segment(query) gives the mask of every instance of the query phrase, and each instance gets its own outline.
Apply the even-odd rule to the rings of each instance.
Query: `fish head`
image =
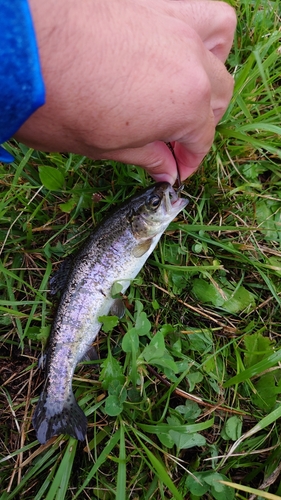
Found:
[[[131,225],[132,231],[136,238],[147,239],[152,238],[158,234],[162,234],[169,224],[188,203],[189,199],[179,197],[179,190],[175,190],[168,182],[160,182],[147,189],[139,200],[140,202],[138,206],[134,208],[131,220]]]

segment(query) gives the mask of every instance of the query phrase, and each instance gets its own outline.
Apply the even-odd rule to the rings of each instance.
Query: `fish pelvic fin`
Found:
[[[78,405],[73,393],[71,392],[68,398],[64,403],[63,408],[57,411],[56,408],[56,403],[49,401],[47,392],[43,391],[33,414],[32,423],[37,435],[37,439],[41,444],[45,444],[51,437],[61,434],[67,434],[81,441],[85,440],[87,425],[87,419],[83,411]]]

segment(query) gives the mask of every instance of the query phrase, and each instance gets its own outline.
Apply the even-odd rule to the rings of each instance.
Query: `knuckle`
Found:
[[[205,104],[209,104],[211,100],[212,89],[210,80],[207,75],[203,68],[201,68],[195,73],[194,77],[194,81],[195,85],[194,90],[194,100],[197,102],[201,105],[205,103]]]
[[[225,30],[228,31],[234,32],[237,22],[237,18],[236,13],[234,8],[228,4],[224,2],[219,2],[218,1],[220,14],[223,19],[224,23]]]
[[[220,2],[221,6],[220,5],[222,18],[223,33],[226,40],[227,42],[230,38],[232,40],[236,27],[237,23],[237,19],[235,10],[229,5],[225,3]]]

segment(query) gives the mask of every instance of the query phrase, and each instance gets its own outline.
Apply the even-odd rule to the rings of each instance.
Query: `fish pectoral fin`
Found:
[[[41,444],[45,444],[51,437],[61,434],[67,434],[82,442],[85,439],[87,427],[87,419],[83,411],[78,405],[76,400],[71,390],[67,400],[63,404],[61,410],[56,412],[55,408],[59,405],[59,402],[49,400],[47,392],[44,390],[40,397],[32,419],[33,426],[37,434],[37,438]]]
[[[96,350],[94,346],[91,346],[86,352],[82,358],[78,361],[89,361],[98,360],[99,358],[99,357]]]
[[[48,292],[52,295],[55,295],[58,291],[62,291],[65,287],[69,276],[72,265],[73,259],[73,255],[68,255],[61,264],[58,269],[51,277],[49,281],[50,292]]]
[[[138,258],[142,257],[150,248],[152,242],[152,238],[151,238],[137,245],[133,250],[133,255]]]
[[[119,297],[115,299],[110,309],[110,314],[114,316],[116,316],[121,319],[124,316],[125,312],[125,306],[122,298],[120,297]]]

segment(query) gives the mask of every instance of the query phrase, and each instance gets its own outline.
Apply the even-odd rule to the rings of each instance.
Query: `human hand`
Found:
[[[185,179],[195,171],[212,144],[216,126],[226,110],[233,91],[233,79],[226,70],[224,64],[232,44],[236,21],[233,9],[225,3],[205,0],[85,0],[51,0],[45,2],[29,1],[34,21],[46,91],[46,104],[35,112],[17,132],[16,138],[25,143],[40,150],[73,152],[97,159],[104,158],[140,165],[146,169],[156,181],[164,180],[173,183],[177,174],[175,161],[165,142],[172,142],[179,167],[181,178]]]

